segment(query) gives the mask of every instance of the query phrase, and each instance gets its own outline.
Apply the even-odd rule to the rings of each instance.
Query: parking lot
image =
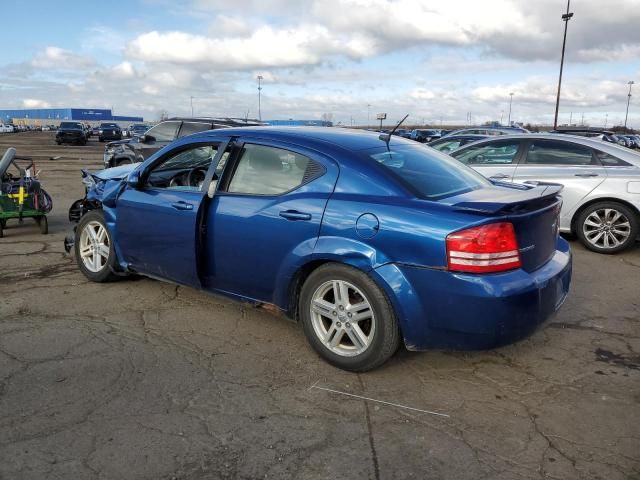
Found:
[[[88,283],[62,245],[70,226],[66,216],[69,205],[83,194],[79,168],[101,169],[103,144],[92,138],[87,146],[55,146],[53,131],[0,135],[0,153],[12,145],[36,161],[44,187],[54,198],[47,237],[40,234],[33,220],[9,224],[0,243],[0,479],[132,479],[303,478],[584,479],[640,479],[640,245],[618,256],[595,255],[573,241],[574,275],[571,294],[561,310],[530,338],[512,346],[484,352],[400,352],[383,367],[366,374],[350,374],[327,365],[311,351],[299,326],[269,311],[183,287],[143,278],[104,284]]]

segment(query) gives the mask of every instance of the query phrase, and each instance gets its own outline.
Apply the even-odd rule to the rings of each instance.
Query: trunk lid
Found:
[[[497,221],[509,221],[513,224],[517,239],[523,269],[528,272],[535,271],[551,259],[555,252],[559,229],[559,215],[562,202],[559,195],[563,185],[535,183],[527,185],[507,184],[481,189],[462,194],[445,200],[454,210],[462,211],[490,218]]]

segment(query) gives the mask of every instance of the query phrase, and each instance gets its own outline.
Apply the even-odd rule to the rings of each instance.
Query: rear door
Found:
[[[234,151],[210,206],[207,210],[206,227],[207,254],[205,280],[207,287],[262,301],[273,302],[277,287],[286,286],[297,265],[313,253],[326,203],[333,190],[338,174],[338,167],[333,161],[313,151],[297,146],[246,138]]]
[[[492,180],[510,182],[514,179],[513,178],[521,151],[522,139],[501,139],[470,146],[462,149],[451,154],[453,157],[476,170],[484,176]]]
[[[580,144],[564,140],[542,139],[531,139],[525,146],[523,157],[514,174],[514,181],[520,183],[528,181],[538,181],[563,184],[564,188],[561,194],[563,201],[561,217],[563,225],[577,204],[606,179],[606,169],[602,166],[591,148]]]

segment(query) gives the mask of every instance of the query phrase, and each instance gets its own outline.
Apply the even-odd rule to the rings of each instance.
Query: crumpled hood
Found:
[[[141,164],[139,161],[138,163],[128,164],[123,165],[116,167],[101,170],[91,174],[96,178],[103,180],[115,180],[124,178],[127,176]]]

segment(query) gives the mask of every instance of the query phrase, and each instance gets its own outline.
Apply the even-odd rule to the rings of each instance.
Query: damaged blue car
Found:
[[[329,363],[350,371],[367,371],[387,361],[402,343],[410,350],[490,348],[524,338],[559,308],[568,294],[571,277],[571,254],[567,242],[558,235],[561,186],[548,184],[519,185],[491,182],[450,157],[400,137],[343,129],[252,127],[208,131],[179,139],[141,163],[83,174],[88,193],[70,209],[70,219],[78,223],[67,246],[74,249],[79,270],[91,281],[105,282],[134,273],[255,302],[271,304],[301,324],[311,346]]]

